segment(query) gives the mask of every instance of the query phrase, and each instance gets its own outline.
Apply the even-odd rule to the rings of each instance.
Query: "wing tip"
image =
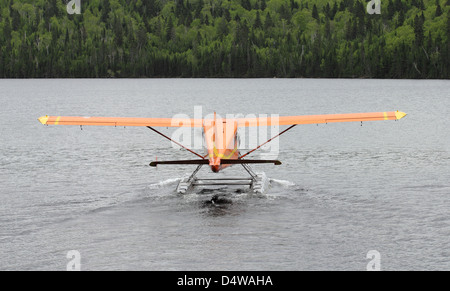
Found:
[[[395,113],[396,119],[398,120],[406,116],[407,114],[408,113],[401,112],[397,110]]]
[[[50,116],[46,115],[44,116],[43,116],[39,118],[38,117],[39,122],[40,122],[45,125],[46,125],[49,118],[49,117]]]

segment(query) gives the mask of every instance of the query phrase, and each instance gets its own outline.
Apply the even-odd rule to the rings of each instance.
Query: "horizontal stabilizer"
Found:
[[[150,166],[155,167],[162,164],[169,165],[186,165],[193,164],[197,165],[204,164],[209,164],[209,160],[207,159],[198,159],[194,160],[184,160],[162,161],[154,161],[150,163]],[[220,161],[222,165],[239,164],[255,164],[270,163],[276,165],[281,165],[281,162],[278,160],[258,160],[236,159],[221,159]]]
[[[281,165],[281,162],[278,160],[256,160],[238,159],[221,159],[221,164],[256,164],[267,163],[271,163],[275,165]]]
[[[176,165],[180,165],[197,164],[195,165],[204,164],[209,164],[209,160],[205,159],[197,159],[195,160],[183,160],[165,161],[154,161],[150,163],[150,166],[155,167],[158,165],[163,164]]]

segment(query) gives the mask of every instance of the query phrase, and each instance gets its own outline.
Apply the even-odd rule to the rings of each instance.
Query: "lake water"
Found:
[[[121,80],[0,80],[1,115],[0,124],[0,270],[66,270],[69,251],[76,250],[80,253],[81,270],[365,270],[371,260],[366,257],[370,250],[378,251],[381,270],[450,270],[450,80],[234,79],[125,79]],[[298,115],[389,111],[400,110],[409,114],[400,121],[302,125],[281,136],[279,158],[284,163],[280,166],[254,165],[255,172],[264,171],[272,181],[270,190],[262,195],[221,191],[229,194],[233,203],[219,207],[204,204],[211,196],[199,194],[178,195],[174,192],[179,177],[194,170],[195,166],[160,166],[155,169],[147,165],[153,160],[196,158],[186,151],[172,148],[169,142],[146,128],[56,126],[43,126],[36,119],[44,115],[151,117],[170,117],[181,112],[193,117],[195,105],[201,106],[204,115],[211,113]],[[222,175],[243,175],[242,167],[235,166],[224,171]],[[198,175],[211,175],[205,167]],[[169,134],[174,130],[163,128],[163,132]]]

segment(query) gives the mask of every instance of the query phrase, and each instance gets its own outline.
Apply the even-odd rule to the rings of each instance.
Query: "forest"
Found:
[[[124,0],[81,0],[81,14],[69,14],[67,7],[69,0],[1,0],[0,5],[0,78],[202,78],[206,77],[217,78],[391,78],[444,79],[450,78],[450,0],[381,0],[381,14],[369,14],[366,8],[369,0]]]

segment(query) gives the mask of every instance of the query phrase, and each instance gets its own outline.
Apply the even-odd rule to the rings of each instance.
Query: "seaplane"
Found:
[[[87,126],[122,126],[126,127],[130,126],[145,127],[174,143],[196,156],[198,158],[187,160],[151,161],[150,166],[155,167],[159,165],[198,165],[192,173],[181,178],[175,191],[182,194],[192,191],[196,187],[203,187],[209,185],[239,185],[248,186],[249,190],[258,193],[266,192],[269,182],[264,173],[255,173],[249,165],[258,164],[266,164],[281,165],[280,160],[260,159],[250,159],[246,157],[262,147],[298,125],[307,124],[322,124],[342,122],[361,122],[371,121],[398,120],[406,116],[405,112],[398,111],[334,114],[287,116],[274,115],[261,117],[241,118],[221,118],[214,113],[211,118],[156,118],[104,117],[56,116],[43,116],[37,119],[44,125],[58,125]],[[288,126],[288,127],[251,150],[244,153],[240,153],[238,129],[242,127],[259,127],[262,126]],[[164,134],[154,127],[178,127],[201,128],[206,146],[206,153],[201,154]],[[197,174],[203,165],[208,165],[213,173],[217,173],[232,165],[241,165],[248,174],[249,178],[217,178],[199,179]]]

